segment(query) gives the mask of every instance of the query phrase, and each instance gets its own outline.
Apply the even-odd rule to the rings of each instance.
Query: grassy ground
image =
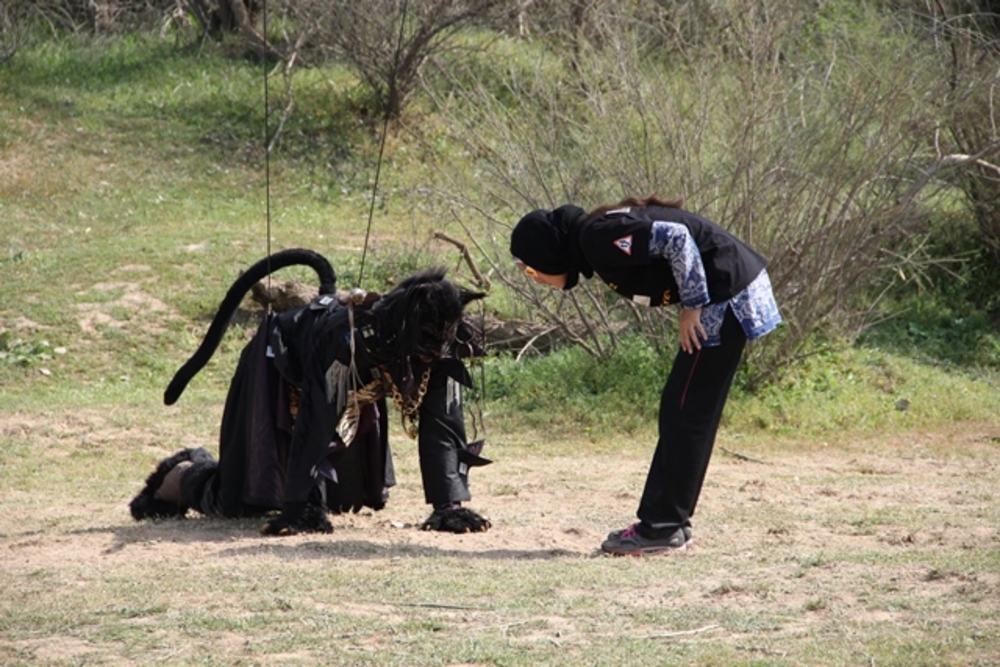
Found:
[[[0,273],[0,503],[7,512],[0,538],[0,663],[6,664],[427,664],[990,665],[1000,653],[1000,513],[996,485],[1000,454],[1000,392],[994,372],[954,372],[875,349],[810,360],[779,385],[754,396],[737,394],[730,406],[696,521],[696,548],[676,557],[643,560],[599,558],[596,549],[606,532],[630,522],[652,447],[648,416],[616,406],[586,429],[543,405],[529,412],[513,401],[487,405],[488,455],[498,462],[473,474],[474,506],[490,515],[496,527],[482,536],[425,534],[414,527],[425,517],[414,446],[394,436],[400,482],[386,511],[334,518],[335,534],[263,540],[253,521],[132,523],[125,507],[157,460],[180,447],[213,445],[226,386],[247,331],[234,326],[219,353],[175,407],[163,408],[160,395],[170,375],[195,347],[229,281],[267,250],[263,163],[254,132],[259,72],[238,62],[179,54],[168,44],[106,44],[99,48],[45,48],[0,69]],[[272,245],[314,247],[352,271],[364,238],[371,147],[332,120],[317,149],[329,159],[322,168],[291,147],[272,166]],[[393,195],[373,220],[380,276],[392,276],[400,248],[411,262],[438,259],[421,235],[436,213],[414,198],[400,209]],[[323,86],[319,75],[300,101],[335,109],[350,106],[349,88]],[[396,184],[421,180],[420,159],[397,157]]]
[[[74,409],[6,411],[0,421],[0,502],[9,510],[1,534],[0,660],[8,665],[65,664],[621,665],[992,665],[999,649],[1000,552],[996,482],[1000,466],[997,425],[972,424],[902,436],[773,442],[729,432],[721,437],[695,522],[695,546],[686,553],[643,559],[600,557],[596,549],[607,530],[627,524],[637,501],[651,446],[647,438],[613,444],[576,438],[542,446],[536,432],[489,434],[489,453],[497,462],[473,474],[474,506],[495,522],[489,533],[461,536],[422,532],[416,527],[425,516],[414,445],[395,437],[399,483],[383,512],[334,517],[334,534],[262,539],[257,521],[192,519],[134,524],[124,507],[156,460],[179,445],[208,444],[214,433],[221,395],[205,405],[192,401],[173,409],[114,403]]]

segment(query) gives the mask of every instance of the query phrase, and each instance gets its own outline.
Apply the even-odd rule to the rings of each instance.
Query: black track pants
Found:
[[[636,516],[645,523],[680,527],[689,525],[698,500],[726,400],[746,342],[746,337],[735,315],[730,310],[726,313],[721,332],[721,346],[705,347],[693,354],[679,351],[662,393],[659,414],[659,438]]]

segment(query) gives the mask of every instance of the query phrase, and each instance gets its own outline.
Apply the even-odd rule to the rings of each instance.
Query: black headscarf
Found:
[[[577,241],[579,229],[587,213],[581,208],[568,203],[552,211],[538,209],[524,216],[515,227],[511,234],[510,251],[515,258],[531,268],[549,275],[567,274],[566,290],[578,284],[579,272],[590,278],[592,271],[581,255]]]

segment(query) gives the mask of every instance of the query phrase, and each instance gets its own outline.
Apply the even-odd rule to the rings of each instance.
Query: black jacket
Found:
[[[668,260],[662,257],[650,257],[649,250],[653,221],[680,223],[689,230],[699,250],[704,267],[711,303],[725,302],[747,287],[766,266],[765,258],[720,226],[701,216],[681,209],[651,206],[617,209],[584,221],[577,236],[579,254],[576,259],[582,273],[589,277],[595,273],[615,291],[629,299],[654,307],[680,301],[678,286]]]

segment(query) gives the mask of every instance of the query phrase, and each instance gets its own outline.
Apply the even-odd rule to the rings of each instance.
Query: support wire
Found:
[[[264,137],[265,159],[265,201],[266,235],[267,283],[267,314],[270,315],[272,311],[271,257],[272,253],[271,246],[271,212],[270,189],[270,156],[271,150],[269,120],[269,75],[266,49],[262,54],[264,97]],[[262,0],[262,22],[263,40],[266,45],[268,38],[268,5],[267,0]]]
[[[372,192],[364,244],[359,272],[357,287],[361,287],[363,279],[366,259],[373,219],[373,215],[378,187],[389,121],[389,102],[393,99],[396,86],[396,78],[408,7],[408,0],[404,0],[400,21],[400,25],[394,57],[393,71],[389,83],[388,97],[384,113],[384,120],[376,169]]]

